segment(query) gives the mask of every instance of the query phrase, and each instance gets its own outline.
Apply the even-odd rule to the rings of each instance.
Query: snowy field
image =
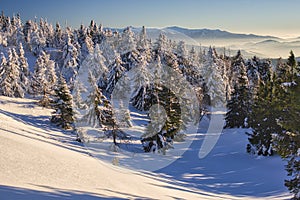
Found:
[[[199,152],[206,130],[207,118],[203,118],[197,134],[189,147],[182,156],[167,166],[152,172],[137,170],[132,167],[115,166],[106,160],[102,161],[93,157],[91,152],[75,140],[75,136],[70,132],[62,131],[49,123],[49,118],[52,110],[42,108],[36,105],[34,100],[26,99],[11,98],[0,96],[0,200],[35,199],[100,199],[158,199],[271,199],[288,199],[289,193],[283,184],[286,174],[283,161],[277,156],[263,158],[248,155],[245,150],[247,138],[242,129],[225,129],[215,147],[205,158],[199,159]],[[146,154],[149,157],[158,159],[160,155]],[[103,151],[104,156],[110,152]]]

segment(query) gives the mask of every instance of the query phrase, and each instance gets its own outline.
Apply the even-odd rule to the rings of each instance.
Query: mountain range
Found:
[[[265,58],[277,58],[281,57],[284,58],[288,57],[290,51],[292,50],[296,56],[300,54],[300,37],[288,39],[277,37],[270,35],[264,35],[248,34],[234,33],[222,30],[216,29],[190,29],[177,26],[169,26],[171,27],[159,28],[147,28],[147,34],[149,38],[153,41],[158,38],[159,34],[163,32],[170,39],[178,42],[182,40],[189,46],[201,46],[204,50],[210,46],[214,46],[218,50],[224,52],[224,47],[233,53],[238,50],[242,50],[245,57],[259,56]],[[142,29],[139,27],[131,27],[135,33],[139,33]],[[124,29],[116,29],[110,28],[113,30],[121,31]]]

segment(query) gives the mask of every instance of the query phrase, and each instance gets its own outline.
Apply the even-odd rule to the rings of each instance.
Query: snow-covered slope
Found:
[[[231,141],[233,137],[221,137],[211,156],[203,160],[195,159],[192,154],[197,152],[198,144],[193,144],[182,159],[156,173],[143,173],[117,167],[103,162],[91,157],[85,148],[75,141],[75,137],[69,132],[63,132],[49,123],[50,110],[36,106],[35,100],[10,98],[0,96],[0,200],[21,199],[99,199],[99,196],[103,199],[122,199],[126,198],[135,199],[226,199],[285,199],[287,194],[284,186],[278,187],[279,180],[284,171],[278,171],[281,167],[275,167],[276,174],[271,178],[272,171],[263,176],[269,166],[271,171],[274,164],[281,164],[276,157],[267,161],[261,159],[249,164],[257,164],[258,168],[247,164],[250,159],[238,152],[233,145],[228,148],[225,147],[225,143],[238,143],[238,141]],[[239,165],[232,168],[246,167],[239,171],[231,171],[230,166]],[[265,170],[258,173],[257,178],[248,176],[255,176],[254,171],[258,169]],[[244,192],[247,185],[248,195]],[[237,184],[230,184],[233,180]],[[238,183],[240,179],[245,182]],[[271,179],[267,181],[263,179]]]

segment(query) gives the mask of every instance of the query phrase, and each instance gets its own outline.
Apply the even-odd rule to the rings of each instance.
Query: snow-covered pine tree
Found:
[[[236,55],[232,58],[231,65],[230,73],[231,71],[231,73],[229,77],[231,77],[230,82],[231,80],[231,85],[234,86],[234,84],[238,81],[238,77],[239,77],[241,73],[240,70],[244,70],[245,68],[245,61],[242,54],[240,50],[238,50]]]
[[[179,61],[179,63],[183,63],[181,64],[185,65],[187,64],[188,52],[186,48],[185,42],[183,41],[179,41],[179,43],[178,43],[176,51],[177,57]]]
[[[105,89],[107,84],[107,77],[108,69],[105,63],[106,63],[106,60],[101,51],[100,48],[99,44],[96,44],[94,50],[94,52],[91,58],[91,61],[90,59],[86,59],[92,62],[89,63],[89,68],[97,79],[99,87],[102,89]]]
[[[83,38],[82,45],[79,41],[79,43],[81,46],[81,53],[82,59],[85,59],[86,57],[94,52],[94,44],[90,36],[85,32],[84,32],[80,39],[81,41]]]
[[[79,55],[78,48],[77,50],[73,44],[72,44],[70,35],[68,33],[67,36],[65,44],[63,48],[63,60],[62,73],[64,77],[68,84],[72,85],[74,81],[78,71],[79,65]]]
[[[27,92],[29,88],[29,78],[30,74],[28,65],[27,58],[26,59],[25,54],[22,43],[20,43],[19,46],[19,55],[20,71],[20,80],[22,87],[25,92]]]
[[[147,92],[147,90],[150,86],[150,79],[152,75],[148,69],[148,67],[147,69],[148,64],[145,59],[145,58],[142,57],[142,60],[140,61],[140,65],[136,66],[133,72],[134,91],[133,94],[131,98],[131,102],[133,106],[139,110],[144,110],[145,108],[145,100]]]
[[[44,90],[42,99],[40,101],[40,105],[44,106],[45,107],[49,107],[51,102],[52,102],[52,96],[55,95],[55,90],[57,86],[57,77],[55,67],[55,62],[51,60],[50,61],[50,56],[49,54],[45,54],[44,60],[45,66],[45,74],[46,82],[47,86],[44,87]]]
[[[80,82],[77,78],[74,83],[74,87],[72,92],[73,98],[74,106],[77,110],[86,109],[87,109],[87,105],[85,103],[82,98],[82,93],[87,92],[87,90],[82,83],[83,82]]]
[[[149,49],[150,47],[150,43],[147,37],[146,29],[145,26],[143,26],[137,41],[137,50],[141,51],[145,51]]]
[[[11,20],[10,23],[9,30],[7,32],[9,36],[8,40],[8,44],[11,46],[17,46],[19,43],[24,41],[23,36],[22,27],[22,23],[20,17],[20,15],[14,15]]]
[[[136,50],[137,44],[134,33],[133,32],[130,27],[127,27],[123,32],[121,36],[121,40],[118,45],[117,49],[120,54],[123,55]]]
[[[152,59],[151,51],[152,47],[151,42],[147,37],[146,29],[144,25],[137,40],[137,49],[139,52],[139,56],[145,57],[143,58],[146,59],[148,63],[150,63]]]
[[[225,84],[222,77],[222,68],[221,64],[223,64],[218,57],[215,50],[214,49],[210,47],[208,51],[207,56],[204,63],[201,67],[201,73],[204,79],[205,84],[204,87],[204,91],[209,99],[207,103],[212,105],[216,107],[221,106],[225,103],[226,99],[226,93]]]
[[[102,38],[100,45],[99,43],[100,47],[99,45],[101,52],[102,50],[102,53],[105,58],[106,62],[105,64],[108,66],[112,65],[112,64],[114,61],[116,57],[116,52],[113,48],[111,38],[104,36],[103,35],[103,40]]]
[[[63,36],[63,32],[59,23],[57,22],[55,26],[54,36],[53,41],[54,39],[54,47],[59,48],[60,48],[64,45]]]
[[[32,28],[30,34],[30,47],[31,53],[32,51],[34,55],[39,55],[40,52],[45,45],[46,41],[44,37],[40,31],[40,30],[37,23],[33,22],[35,23],[32,23]]]
[[[24,24],[23,29],[24,39],[27,45],[30,43],[30,37],[31,29],[33,25],[32,26],[32,22],[33,21],[29,20]]]
[[[6,58],[2,52],[1,53],[0,70],[0,94],[6,96],[12,96],[12,91],[10,81],[11,83],[11,79],[8,72],[9,68],[8,69],[8,64]]]
[[[21,84],[20,77],[20,70],[19,65],[20,67],[19,59],[18,55],[14,47],[11,51],[11,49],[8,50],[8,59],[7,66],[8,64],[7,72],[6,72],[8,77],[10,77],[10,81],[12,93],[12,97],[19,97],[23,98],[24,96],[24,91]]]
[[[246,63],[247,72],[247,76],[249,81],[249,92],[251,93],[251,97],[254,97],[257,92],[261,78],[260,73],[258,71],[258,66],[260,65],[260,61],[255,55],[253,58],[249,59]]]
[[[42,95],[42,97],[40,101],[40,104],[45,107],[49,107],[51,100],[51,95],[54,95],[53,90],[55,90],[57,85],[57,78],[55,68],[55,62],[50,59],[50,55],[46,53],[42,50],[36,62],[30,85],[30,91],[29,89],[30,94],[37,95]]]
[[[161,33],[160,34],[156,41],[154,45],[154,52],[160,56],[163,61],[164,55],[165,54],[166,54],[169,50],[168,40],[165,34]]]
[[[34,67],[34,71],[31,78],[31,80],[29,93],[36,96],[37,95],[43,94],[44,91],[46,91],[45,88],[47,85],[46,73],[45,60],[46,55],[44,51],[43,50],[37,59]]]
[[[106,98],[105,97],[102,93],[100,88],[98,87],[96,78],[95,77],[92,72],[93,71],[89,71],[89,74],[88,81],[91,87],[91,91],[89,91],[90,93],[87,98],[87,100],[83,103],[88,106],[86,114],[81,118],[81,122],[82,121],[95,128],[95,127],[100,128],[102,127],[102,123],[106,120],[106,117],[103,111],[103,103]]]
[[[71,129],[75,118],[74,116],[75,114],[73,110],[73,98],[68,87],[66,82],[62,74],[60,74],[58,82],[58,87],[56,90],[56,98],[53,107],[56,110],[52,113],[51,122],[65,129]]]
[[[118,81],[122,76],[123,74],[126,70],[122,65],[122,61],[120,55],[117,55],[117,56],[114,63],[111,68],[109,72],[107,84],[106,91],[109,94],[111,94],[114,89],[115,86]]]
[[[142,141],[145,151],[156,151],[160,152],[165,153],[167,149],[172,148],[172,143],[175,138],[178,138],[179,131],[186,128],[186,124],[190,121],[190,117],[187,110],[192,111],[187,106],[191,101],[190,96],[187,92],[186,89],[180,79],[176,78],[178,72],[172,70],[168,67],[162,67],[162,63],[158,54],[154,63],[155,67],[152,73],[155,76],[154,81],[147,90],[145,106],[146,109],[149,110],[149,114],[151,119],[151,123],[147,126],[146,133],[142,137]]]

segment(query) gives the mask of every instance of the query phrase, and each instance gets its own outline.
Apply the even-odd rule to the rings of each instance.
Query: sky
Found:
[[[262,35],[271,35],[286,38],[300,36],[300,0],[86,0],[0,0],[0,11],[3,10],[6,15],[10,16],[19,13],[24,21],[30,19],[43,17],[53,24],[59,21],[62,26],[66,24],[74,28],[79,27],[81,23],[88,25],[92,19],[106,27],[122,28],[127,26],[142,27],[140,26],[153,27],[157,27],[178,26],[195,29],[201,28],[218,29],[224,30],[236,33],[250,33]]]

